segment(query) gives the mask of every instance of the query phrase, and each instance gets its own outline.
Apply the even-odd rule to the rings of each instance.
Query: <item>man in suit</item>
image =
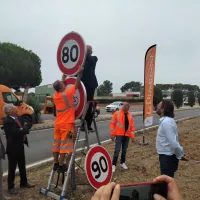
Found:
[[[7,200],[11,198],[9,198],[5,196],[4,197],[3,190],[3,185],[2,187],[3,181],[3,175],[2,177],[3,173],[2,164],[2,159],[5,160],[5,149],[3,143],[1,139],[1,136],[0,139],[0,200]]]
[[[95,56],[92,56],[93,51],[91,46],[87,45],[87,54],[86,61],[84,66],[84,70],[83,72],[81,81],[83,82],[86,89],[87,95],[87,101],[93,101],[94,97],[95,90],[98,86],[97,78],[96,77],[95,72],[96,64],[98,60],[99,59]],[[90,103],[85,119],[87,123],[87,126],[89,131],[93,131],[92,127],[91,126],[93,118],[93,114],[92,109],[93,108],[92,103]],[[81,130],[84,131],[84,127],[82,127]]]
[[[28,183],[27,181],[26,170],[25,157],[24,144],[28,145],[27,134],[29,134],[29,124],[26,123],[23,118],[18,116],[18,111],[15,106],[11,105],[12,104],[8,104],[3,108],[7,117],[4,118],[3,123],[4,130],[6,135],[7,145],[6,151],[8,159],[8,191],[10,194],[14,194],[14,195],[18,193],[18,191],[14,186],[15,175],[16,167],[18,164],[20,175],[20,187],[23,188],[29,188],[36,187],[33,185]]]

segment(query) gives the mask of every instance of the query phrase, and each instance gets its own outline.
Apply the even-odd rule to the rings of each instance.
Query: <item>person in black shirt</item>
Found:
[[[86,89],[87,95],[87,101],[93,101],[94,97],[95,90],[98,86],[97,78],[96,77],[95,72],[96,64],[98,60],[99,59],[95,56],[92,56],[93,51],[91,46],[87,45],[87,54],[86,61],[84,66],[84,70],[83,72],[81,81],[82,81]],[[87,126],[89,131],[93,131],[92,127],[91,126],[93,118],[93,114],[92,110],[93,106],[91,102],[89,105],[89,106],[85,119],[87,123]],[[81,127],[81,130],[84,131],[84,127]]]

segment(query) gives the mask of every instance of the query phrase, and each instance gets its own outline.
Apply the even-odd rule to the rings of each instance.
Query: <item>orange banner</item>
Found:
[[[155,67],[156,49],[156,45],[152,45],[147,51],[145,56],[144,71],[144,101],[143,114],[144,127],[151,126],[153,123],[153,105],[154,87],[154,83]]]

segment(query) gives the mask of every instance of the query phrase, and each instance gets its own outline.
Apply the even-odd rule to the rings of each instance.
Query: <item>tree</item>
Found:
[[[188,103],[190,107],[193,107],[195,104],[195,95],[193,91],[189,91],[188,94]]]
[[[156,84],[156,86],[160,88],[162,90],[177,89],[190,91],[194,90],[192,91],[200,91],[200,90],[199,86],[195,85],[185,84],[179,83],[175,83],[177,84]]]
[[[200,107],[200,94],[199,92],[197,96],[199,105]]]
[[[41,121],[41,109],[42,109],[40,105],[40,101],[39,101],[38,97],[36,97],[34,93],[29,93],[27,97],[27,104],[31,106],[34,110],[33,119],[33,123],[36,124],[40,123]]]
[[[171,95],[172,100],[177,108],[180,108],[182,106],[183,102],[183,94],[182,90],[178,89],[174,90],[172,93],[172,97]]]
[[[105,80],[102,85],[100,85],[97,89],[97,96],[111,96],[113,88],[113,83],[108,80]]]
[[[155,86],[154,87],[154,93],[153,104],[156,111],[157,106],[162,100],[163,98],[162,91],[159,87]]]
[[[142,83],[133,81],[126,83],[120,88],[121,92],[132,91],[140,91],[140,90]]]
[[[39,57],[34,53],[30,50],[29,51],[25,49],[14,44],[8,43],[0,43],[0,83],[16,90],[19,90],[19,88],[35,87],[39,85],[42,81],[41,69],[41,61]]]

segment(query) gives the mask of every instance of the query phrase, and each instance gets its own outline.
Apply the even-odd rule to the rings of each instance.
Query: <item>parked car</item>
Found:
[[[115,101],[117,102],[114,102],[106,106],[105,110],[108,112],[113,112],[117,111],[122,107],[123,103],[124,102]]]
[[[186,106],[190,105],[189,104],[187,96],[183,101],[183,104]]]

